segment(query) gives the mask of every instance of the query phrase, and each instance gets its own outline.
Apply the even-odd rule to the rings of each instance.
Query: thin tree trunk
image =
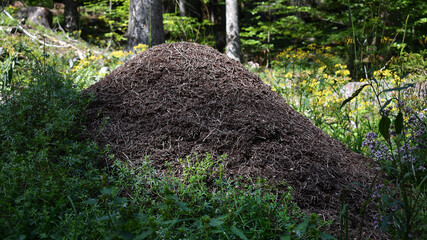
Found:
[[[133,50],[133,47],[139,44],[145,44],[151,46],[159,44],[164,43],[165,39],[164,32],[162,10],[162,4],[161,0],[130,0],[129,15],[129,21],[127,35],[127,44],[125,50]]]
[[[151,13],[151,42],[152,46],[161,44],[165,42],[165,38],[163,21],[163,17],[162,0],[151,0],[152,4]]]
[[[179,0],[178,3],[178,7],[180,15],[181,16],[186,16],[185,1],[186,0]]]
[[[226,44],[225,17],[225,6],[217,1],[215,0],[210,0],[207,5],[209,10],[209,18],[212,23],[213,23],[212,30],[215,37],[215,46],[218,51],[223,52],[224,52]]]
[[[240,37],[239,33],[238,12],[238,0],[226,0],[226,43],[226,52],[227,56],[237,61],[240,61]]]
[[[79,4],[78,1],[72,0],[64,0],[64,13],[65,25],[65,29],[70,32],[71,32],[78,29],[79,25],[79,15],[78,8]]]
[[[351,8],[349,0],[348,3],[348,10],[349,24],[348,22],[349,27],[353,30],[353,32],[352,36],[353,42],[349,44],[348,48],[349,54],[349,61],[348,65],[351,77],[354,79],[358,80],[358,74],[356,62],[355,60],[357,56],[356,41],[355,37]]]

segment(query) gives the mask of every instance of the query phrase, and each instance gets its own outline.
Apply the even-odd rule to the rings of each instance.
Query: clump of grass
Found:
[[[332,239],[330,235],[321,232],[321,228],[326,225],[316,214],[308,216],[301,212],[293,201],[291,189],[281,196],[277,196],[261,179],[254,185],[248,185],[239,180],[232,180],[224,178],[221,168],[222,160],[215,160],[208,154],[202,158],[195,157],[193,161],[188,158],[182,161],[184,168],[180,178],[172,172],[161,176],[151,165],[148,159],[137,167],[129,168],[128,164],[117,161],[114,164],[115,173],[121,184],[115,187],[113,198],[126,196],[128,208],[135,208],[126,214],[131,220],[127,222],[117,222],[116,224],[120,230],[116,232],[117,236],[130,236],[140,238],[157,239],[277,239],[281,236],[285,239]]]

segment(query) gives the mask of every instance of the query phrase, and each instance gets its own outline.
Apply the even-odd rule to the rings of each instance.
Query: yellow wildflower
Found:
[[[346,76],[350,75],[350,71],[348,70],[343,70],[341,69],[337,71],[334,73],[338,76]]]
[[[321,73],[325,70],[327,66],[324,65],[320,67],[319,66],[318,71]]]
[[[344,39],[345,44],[348,45],[355,43],[354,42],[353,38],[349,37],[348,37]]]
[[[133,48],[137,53],[145,51],[148,47],[147,45],[143,44],[138,44],[138,45],[133,47]]]
[[[122,58],[127,56],[131,54],[131,52],[118,51],[114,51],[109,55],[112,57],[118,58]]]
[[[391,43],[392,39],[388,37],[382,37],[380,41],[382,45],[383,44],[387,44]]]
[[[347,69],[347,65],[343,64],[337,64],[333,67],[340,69]]]
[[[392,76],[392,72],[388,69],[387,69],[383,71],[382,74],[384,77],[388,77]]]
[[[310,82],[309,85],[309,87],[313,89],[317,87],[317,83],[313,81],[314,82]]]
[[[311,50],[317,49],[316,48],[316,44],[314,43],[310,44],[306,47]]]

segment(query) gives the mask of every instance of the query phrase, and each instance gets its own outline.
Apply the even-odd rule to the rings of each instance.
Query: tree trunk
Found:
[[[162,0],[151,0],[151,6],[152,4],[151,13],[151,45],[157,45],[161,44],[165,42],[165,38],[163,21],[163,17]]]
[[[240,61],[240,37],[239,33],[238,12],[238,0],[226,0],[226,52],[227,56],[237,61]]]
[[[216,49],[221,52],[224,52],[226,44],[226,33],[225,28],[226,30],[225,21],[225,5],[220,3],[218,0],[210,0],[207,5],[209,10],[209,18],[210,20],[213,24],[212,29],[215,37]]]
[[[358,80],[358,74],[356,62],[355,60],[357,56],[356,42],[354,31],[353,32],[352,36],[353,42],[348,45],[349,57],[348,68],[349,66],[350,75],[352,78]],[[350,5],[348,5],[348,11],[349,21],[348,25],[349,29],[353,29],[353,25],[352,14]]]
[[[78,29],[79,22],[79,18],[78,5],[79,5],[78,1],[72,0],[64,0],[64,13],[65,25],[65,29],[70,32],[71,32]]]
[[[186,0],[179,0],[178,3],[178,7],[180,15],[181,16],[186,16],[185,1]]]
[[[133,47],[139,44],[145,44],[151,46],[163,43],[165,42],[162,11],[162,4],[161,0],[130,0],[129,15],[129,21],[127,35],[127,44],[124,50],[133,50]]]

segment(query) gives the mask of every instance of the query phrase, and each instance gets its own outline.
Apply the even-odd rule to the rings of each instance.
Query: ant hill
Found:
[[[327,219],[338,219],[341,210],[343,195],[350,208],[350,229],[358,230],[358,226],[363,220],[357,215],[368,194],[366,190],[354,182],[367,186],[373,181],[375,174],[370,166],[371,160],[353,152],[340,142],[333,139],[316,127],[306,118],[286,104],[285,100],[263,83],[261,79],[236,61],[230,59],[213,48],[193,43],[182,43],[158,45],[138,55],[86,90],[85,94],[94,95],[94,99],[89,106],[86,126],[90,136],[102,146],[108,144],[116,158],[129,161],[136,165],[148,156],[154,166],[160,170],[165,169],[165,162],[171,164],[179,174],[180,166],[177,159],[198,153],[201,157],[207,152],[217,158],[222,155],[227,155],[223,161],[225,174],[229,177],[241,176],[254,179],[260,177],[265,179],[280,190],[286,191],[288,185],[293,188],[295,198],[299,206],[306,211],[321,214]],[[368,210],[367,221],[371,221],[372,212]]]

